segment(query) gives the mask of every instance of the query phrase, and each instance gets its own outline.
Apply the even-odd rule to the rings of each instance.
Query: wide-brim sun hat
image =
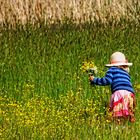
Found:
[[[120,52],[116,52],[112,54],[110,58],[110,64],[109,64],[104,65],[108,67],[115,66],[132,66],[132,63],[129,63],[125,57],[126,56],[122,53]]]

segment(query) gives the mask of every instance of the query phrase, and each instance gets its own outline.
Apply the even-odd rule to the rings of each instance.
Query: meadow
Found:
[[[26,25],[26,28],[20,25],[13,29],[6,28],[1,28],[0,39],[0,111],[0,136],[1,140],[44,140],[48,139],[59,140],[63,139],[70,140],[91,140],[95,139],[98,140],[102,139],[107,140],[138,140],[140,137],[140,118],[139,105],[140,97],[140,73],[139,69],[140,65],[139,61],[140,59],[140,28],[138,24],[122,21],[122,22],[108,26],[98,23],[87,23],[78,25],[73,23],[53,24],[50,26],[40,25],[39,27],[30,25]],[[109,87],[104,87],[92,86],[89,84],[88,75],[84,70],[84,65],[91,63],[96,66],[98,71],[97,76],[103,76],[106,70],[105,64],[109,62],[109,56],[115,51],[120,51],[126,54],[129,61],[133,63],[130,72],[135,89],[137,101],[136,114],[136,122],[133,124],[127,123],[123,126],[116,126],[110,119],[110,115],[107,108],[111,93]]]
[[[14,0],[0,0],[0,139],[3,140],[140,140],[140,134],[139,104],[140,96],[140,73],[139,69],[140,65],[140,31],[139,18],[140,4],[139,0],[129,0],[125,1],[117,0],[63,0],[59,1],[47,0],[26,0],[22,1]],[[97,76],[104,76],[106,69],[105,64],[109,62],[109,56],[115,51],[122,51],[133,64],[130,70],[131,79],[135,89],[137,102],[136,113],[136,122],[132,124],[128,122],[117,127],[111,120],[111,115],[108,110],[108,106],[111,93],[109,87],[91,86],[88,79],[89,74],[84,71],[88,67],[97,67]]]

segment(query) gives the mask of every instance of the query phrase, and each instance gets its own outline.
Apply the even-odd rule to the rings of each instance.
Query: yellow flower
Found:
[[[83,66],[82,64],[81,68],[83,72],[89,71],[87,72],[91,71],[89,72],[93,71],[96,75],[97,71],[97,68],[94,63],[93,61],[88,61],[90,62],[83,62]]]

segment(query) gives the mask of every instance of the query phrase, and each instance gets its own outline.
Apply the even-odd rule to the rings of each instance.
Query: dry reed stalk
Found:
[[[14,25],[18,23],[23,24],[30,23],[34,24],[41,21],[45,23],[45,24],[49,23],[53,23],[58,20],[64,22],[62,21],[66,18],[71,19],[76,23],[88,21],[92,21],[94,22],[96,20],[100,21],[104,23],[108,22],[110,19],[114,19],[115,21],[119,21],[121,17],[123,17],[130,20],[138,20],[140,16],[139,14],[140,6],[140,0],[87,0],[0,0],[0,24],[3,24],[8,23],[14,26]]]

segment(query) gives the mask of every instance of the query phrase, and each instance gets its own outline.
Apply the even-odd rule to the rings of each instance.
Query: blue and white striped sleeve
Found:
[[[91,80],[91,84],[100,85],[102,86],[109,85],[112,83],[113,76],[112,75],[112,71],[110,70],[108,70],[105,76],[105,77],[100,78],[96,77],[95,76],[92,82]]]

